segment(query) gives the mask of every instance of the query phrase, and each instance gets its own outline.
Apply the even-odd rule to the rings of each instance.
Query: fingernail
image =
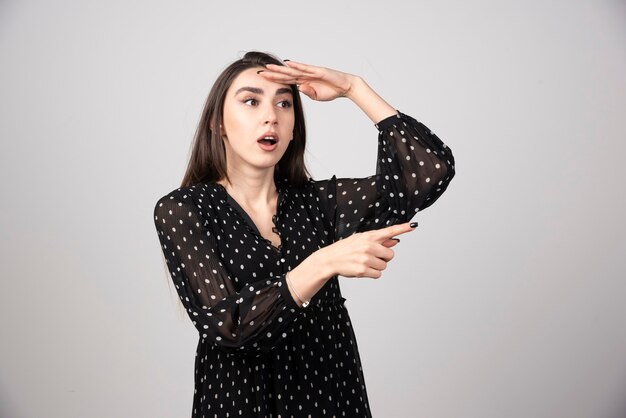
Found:
[[[400,241],[400,239],[396,238],[392,238],[392,240],[394,240],[399,243]]]
[[[264,71],[265,70],[258,70],[257,73],[258,74]]]
[[[412,228],[416,228],[418,225],[418,223],[416,222],[414,222],[410,224],[411,229]]]
[[[283,62],[287,62],[291,60],[288,59],[284,59]]]

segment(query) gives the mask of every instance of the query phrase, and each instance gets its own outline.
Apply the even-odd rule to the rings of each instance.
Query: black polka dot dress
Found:
[[[278,181],[278,206],[273,221],[282,243],[278,248],[262,237],[249,217],[220,184],[208,182],[178,189],[159,199],[154,210],[154,220],[168,268],[180,299],[199,334],[195,363],[195,390],[192,417],[371,417],[368,398],[356,340],[337,277],[330,279],[305,308],[299,307],[291,297],[284,275],[316,250],[354,233],[408,221],[418,211],[430,205],[443,193],[454,174],[454,159],[449,149],[423,124],[399,112],[376,125],[380,133],[376,174],[368,178],[310,181],[300,188]]]

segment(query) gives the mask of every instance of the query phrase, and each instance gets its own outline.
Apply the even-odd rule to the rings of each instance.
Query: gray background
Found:
[[[397,246],[397,258],[380,281],[341,279],[360,345],[372,409],[376,417],[520,417],[626,417],[626,233],[623,161],[626,150],[626,6],[623,1],[472,1],[298,2],[122,1],[93,2],[73,0],[60,2],[4,0],[0,2],[0,217],[1,221],[0,358],[0,409],[2,417],[181,417],[190,416],[196,332],[179,305],[164,268],[151,214],[156,200],[180,184],[195,126],[212,81],[225,65],[251,49],[269,50],[284,58],[337,68],[363,76],[389,103],[424,122],[452,148],[457,159],[457,177],[438,203],[417,216],[421,226]],[[370,175],[374,168],[377,133],[367,118],[347,100],[316,104],[305,100],[310,142],[307,158],[315,177]]]

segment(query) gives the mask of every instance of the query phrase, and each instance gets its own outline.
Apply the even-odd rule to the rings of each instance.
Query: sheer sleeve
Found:
[[[376,174],[369,177],[358,179],[343,178],[339,179],[333,176],[330,180],[314,182],[322,204],[330,216],[331,226],[335,234],[335,239],[340,239],[357,232],[381,228],[390,225],[409,221],[415,213],[426,208],[436,201],[446,189],[455,173],[454,158],[450,150],[430,129],[410,116],[399,113],[385,119],[375,126],[379,129]]]
[[[154,209],[154,222],[171,277],[183,306],[203,339],[209,339],[220,349],[231,352],[267,351],[286,336],[299,314],[300,309],[293,299],[287,287],[284,275],[265,279],[256,278],[253,284],[239,290],[222,264],[214,234],[211,230],[211,222],[203,218],[201,210],[188,194],[174,191],[158,201]]]

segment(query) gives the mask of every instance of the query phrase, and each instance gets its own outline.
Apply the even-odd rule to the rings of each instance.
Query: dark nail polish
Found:
[[[264,71],[265,70],[258,70],[257,73],[258,74]]]
[[[288,59],[284,59],[283,62],[287,62],[291,60]]]
[[[400,239],[396,238],[392,238],[392,240],[394,240],[399,243],[400,241]]]
[[[414,222],[410,224],[411,229],[412,228],[416,228],[418,225],[418,223],[416,222]]]

